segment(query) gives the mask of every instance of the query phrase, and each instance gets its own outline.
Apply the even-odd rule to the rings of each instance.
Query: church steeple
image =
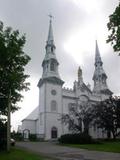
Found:
[[[54,43],[54,39],[52,25],[52,17],[53,16],[49,15],[50,19],[49,22],[49,26],[48,37],[46,43],[46,48],[45,46],[46,50],[46,54],[53,54],[55,57],[55,50],[56,48]],[[55,58],[56,60],[56,57]]]
[[[54,39],[52,25],[52,17],[53,16],[49,15],[50,19],[49,24],[48,37],[47,39],[45,48],[46,52],[44,59],[42,63],[43,71],[42,78],[44,79],[48,78],[46,79],[50,79],[52,76],[52,78],[56,78],[60,80],[61,80],[59,75],[58,68],[59,64],[57,59],[56,57],[55,50],[56,48],[54,43]]]
[[[103,63],[101,59],[101,58],[98,46],[97,39],[96,41],[96,45],[95,58],[95,64],[96,66],[99,62],[102,66]]]
[[[97,41],[96,42],[95,57],[95,69],[93,77],[94,83],[93,93],[96,94],[102,94],[102,93],[106,94],[110,94],[112,93],[108,88],[106,80],[107,80],[107,76],[103,68],[103,62],[102,62],[98,46]]]
[[[78,72],[78,83],[80,86],[83,82],[82,71],[82,70],[79,65]]]
[[[53,16],[49,15],[50,16],[49,29],[48,35],[47,44],[49,44],[53,45],[54,43],[53,31],[52,26],[52,17]]]

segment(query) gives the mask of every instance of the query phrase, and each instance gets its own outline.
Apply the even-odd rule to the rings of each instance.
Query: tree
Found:
[[[115,52],[119,52],[119,56],[120,54],[120,1],[114,12],[109,17],[109,22],[107,24],[108,29],[110,32],[110,34],[108,36],[107,43],[108,43],[110,42],[113,47],[113,48]]]
[[[26,40],[25,35],[23,35],[21,36],[18,30],[13,31],[11,27],[6,27],[6,29],[1,21],[0,24],[0,93],[2,96],[2,98],[0,98],[0,114],[5,115],[7,115],[8,102],[8,98],[11,91],[11,98],[10,96],[11,102],[11,111],[14,112],[14,111],[19,109],[17,102],[19,102],[23,97],[21,93],[20,92],[24,90],[27,91],[29,88],[28,89],[29,83],[25,80],[30,76],[24,73],[25,69],[25,67],[28,63],[30,61],[30,57],[24,53],[23,48],[25,44]]]
[[[63,117],[61,119],[63,124],[68,125],[68,129],[74,133],[80,133],[85,132],[83,133],[89,134],[89,129],[91,121],[92,123],[93,117],[93,109],[90,103],[91,102],[88,102],[84,103],[80,105],[71,104],[71,106],[69,106],[69,114],[65,114],[61,116]]]
[[[97,125],[98,128],[102,128],[104,130],[108,132],[106,133],[112,133],[114,140],[120,133],[120,98],[118,97],[110,97],[110,98],[97,104],[94,109],[95,109],[94,111],[95,115],[94,124]]]
[[[6,139],[7,125],[5,121],[4,123],[2,119],[0,119],[0,120],[0,151],[5,149],[6,147]]]

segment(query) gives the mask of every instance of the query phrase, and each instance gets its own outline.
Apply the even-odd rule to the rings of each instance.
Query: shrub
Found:
[[[67,134],[63,135],[59,138],[59,142],[61,143],[72,144],[87,144],[94,143],[94,142],[91,136],[87,134],[83,133],[79,133],[81,134]]]
[[[32,141],[37,141],[37,137],[36,134],[30,134],[29,136],[29,140]]]
[[[0,138],[0,152],[2,150],[6,150],[7,146],[7,140],[3,138]]]
[[[23,141],[23,137],[22,133],[13,133],[15,134],[11,134],[11,137],[17,141]]]

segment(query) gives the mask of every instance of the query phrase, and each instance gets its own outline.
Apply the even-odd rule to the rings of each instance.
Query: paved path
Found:
[[[90,151],[83,149],[74,148],[62,146],[56,145],[55,143],[51,142],[19,142],[16,144],[19,148],[20,147],[39,153],[48,156],[58,158],[60,160],[120,160],[120,153],[116,153],[102,152],[94,151]]]

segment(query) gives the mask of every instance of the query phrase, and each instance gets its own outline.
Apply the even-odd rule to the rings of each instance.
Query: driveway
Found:
[[[90,151],[83,149],[74,148],[62,146],[57,145],[55,142],[19,142],[15,145],[17,146],[34,152],[42,154],[47,156],[56,158],[60,160],[120,160],[120,153],[116,153],[102,152],[94,151]]]

